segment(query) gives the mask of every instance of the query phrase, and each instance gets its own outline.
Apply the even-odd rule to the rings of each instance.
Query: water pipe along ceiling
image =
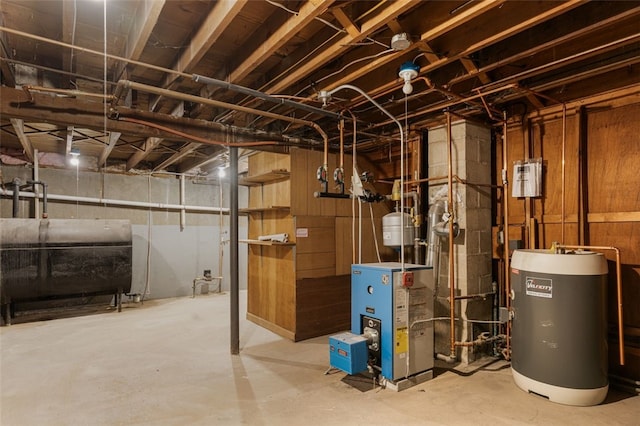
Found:
[[[537,109],[590,96],[633,87],[640,83],[640,2],[634,1],[356,1],[340,0],[278,1],[52,0],[4,0],[0,3],[1,137],[0,155],[4,162],[33,162],[33,150],[64,160],[75,149],[96,168],[163,170],[183,173],[212,170],[225,161],[225,144],[233,143],[248,149],[286,150],[289,145],[322,148],[323,139],[314,124],[326,132],[331,149],[338,148],[338,113],[358,121],[358,151],[364,153],[382,149],[399,139],[397,125],[355,90],[338,90],[324,106],[317,94],[347,84],[358,86],[414,133],[443,122],[444,109],[458,116],[490,123],[504,112],[513,120]]]

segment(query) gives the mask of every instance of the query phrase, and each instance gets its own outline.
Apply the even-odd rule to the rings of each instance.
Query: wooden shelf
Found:
[[[290,206],[267,206],[267,207],[245,208],[239,209],[240,214],[241,213],[259,213],[271,211],[281,211],[285,212],[290,210]]]
[[[290,171],[283,169],[272,170],[272,171],[256,175],[250,176],[241,177],[239,180],[239,185],[249,186],[253,186],[260,185],[265,183],[274,182],[287,179],[290,177]]]
[[[274,246],[295,246],[295,243],[292,242],[282,243],[283,242],[266,241],[250,239],[243,239],[238,242],[245,243],[252,245]]]

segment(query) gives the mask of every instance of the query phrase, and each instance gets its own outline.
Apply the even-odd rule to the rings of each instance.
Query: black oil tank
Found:
[[[2,305],[16,302],[104,294],[118,294],[130,292],[132,277],[132,235],[130,222],[125,220],[43,219],[15,219],[0,219],[0,293]]]

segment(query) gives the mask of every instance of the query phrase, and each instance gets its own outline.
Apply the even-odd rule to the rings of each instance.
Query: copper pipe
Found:
[[[449,249],[449,271],[450,301],[450,356],[455,358],[455,341],[455,282],[454,259],[454,226],[453,203],[453,166],[452,151],[451,122],[451,116],[448,111],[445,112],[447,124],[448,165],[448,203],[449,219],[448,223],[449,227],[449,237],[448,241]]]
[[[470,96],[451,101],[445,102],[423,110],[420,110],[408,115],[401,116],[397,119],[409,119],[445,109],[452,106],[462,103],[467,103],[472,100],[480,98],[491,94],[510,89],[516,89],[521,87],[518,84],[515,83],[511,84],[507,84],[501,87],[490,90]],[[388,120],[369,127],[371,128],[375,128],[391,124],[393,121]]]
[[[505,293],[505,297],[507,312],[511,311],[510,259],[509,256],[509,216],[508,199],[509,195],[508,168],[507,153],[508,155],[507,142],[507,117],[506,110],[503,114],[502,160],[503,160],[502,176],[503,184],[502,199],[504,214],[503,223],[504,243],[503,257],[504,255],[504,271]],[[507,321],[506,328],[506,354],[510,358],[511,350],[510,345],[511,323]]]
[[[340,169],[343,169],[344,165],[344,119],[341,118],[339,121],[340,143],[340,159],[339,164]]]
[[[447,179],[449,177],[446,175],[442,176],[439,176],[414,180],[405,182],[405,185],[413,185],[421,183],[430,182],[430,181]],[[386,182],[389,183],[393,183],[391,182]]]
[[[280,143],[273,141],[261,141],[241,143],[221,142],[211,140],[192,135],[164,126],[148,121],[125,117],[120,117],[119,120],[143,125],[165,131],[166,132],[174,134],[183,138],[188,139],[205,144],[232,147],[249,147],[256,146],[279,145]]]
[[[615,251],[616,257],[616,286],[618,309],[618,327],[619,349],[619,365],[625,365],[624,350],[624,336],[623,313],[622,286],[620,249],[612,246],[596,246],[568,245],[560,244],[555,246],[558,249],[567,249],[606,250],[611,250]]]

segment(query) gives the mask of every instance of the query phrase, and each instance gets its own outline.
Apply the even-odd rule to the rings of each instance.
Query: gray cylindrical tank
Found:
[[[414,228],[412,218],[408,213],[394,212],[386,215],[382,217],[383,239],[383,245],[391,247],[400,247],[403,242],[406,247],[414,244]],[[401,241],[402,237],[402,230],[403,226],[402,222],[404,222],[404,241]]]
[[[599,404],[605,399],[608,389],[608,378],[606,298],[607,268],[606,260],[601,253],[581,252],[566,254],[558,254],[543,250],[515,250],[511,265],[511,276],[514,318],[512,324],[512,374],[517,385],[525,391],[541,395],[554,402],[571,405],[586,406]]]

